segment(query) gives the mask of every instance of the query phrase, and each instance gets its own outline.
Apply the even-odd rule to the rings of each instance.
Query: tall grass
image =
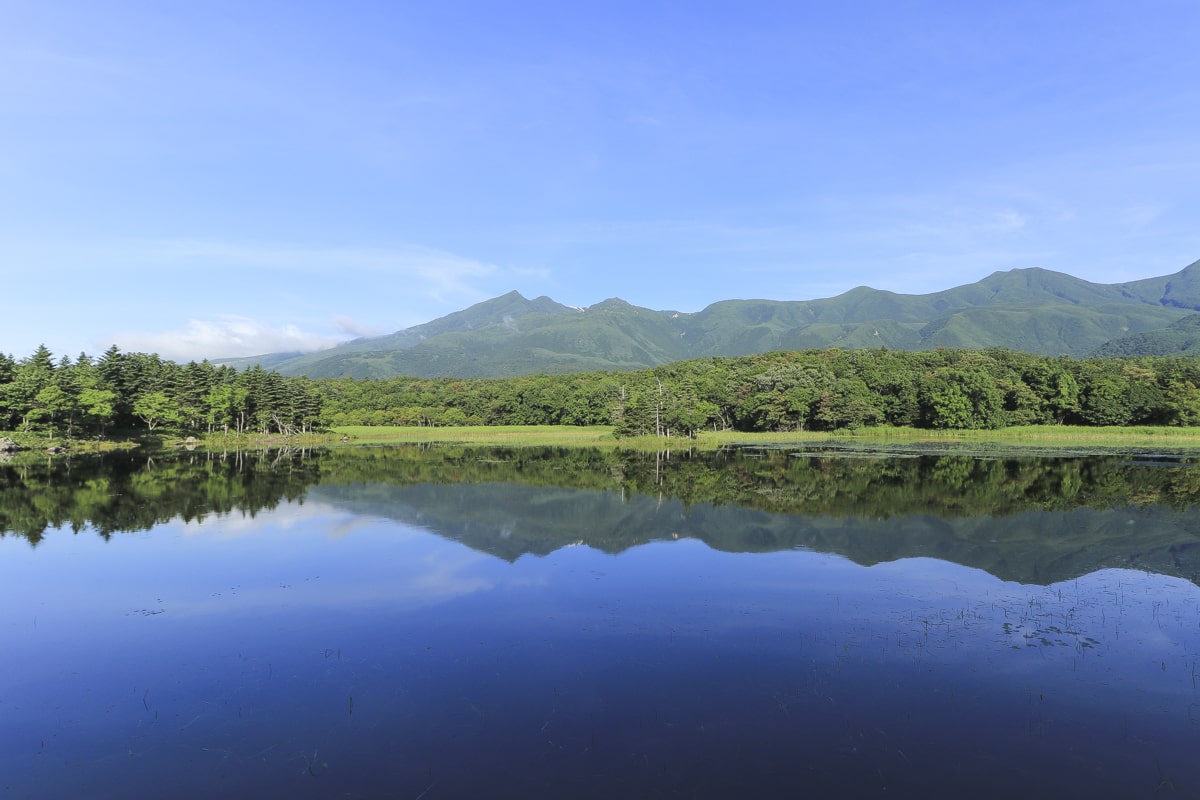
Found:
[[[880,427],[863,428],[855,431],[773,433],[710,432],[703,435],[700,441],[721,444],[754,444],[856,441],[876,443],[994,443],[1012,446],[1059,446],[1200,448],[1200,428],[1160,427],[1084,427],[1055,425],[1013,427],[996,430],[931,430],[910,428]]]
[[[739,444],[760,446],[821,443],[904,444],[997,444],[1009,447],[1079,447],[1200,449],[1200,428],[1160,427],[1117,427],[1027,426],[996,430],[942,431],[907,428],[873,427],[850,431],[822,432],[765,432],[703,431],[697,439],[646,437],[617,440],[609,426],[473,426],[451,427],[338,426],[330,432],[294,437],[247,435],[239,437],[216,434],[202,438],[201,446],[224,447],[236,442],[240,446],[267,447],[284,445],[337,446],[344,444],[439,443],[521,446],[616,447],[651,450],[674,449],[710,449]],[[147,437],[128,441],[48,440],[43,436],[22,432],[0,432],[0,436],[11,436],[28,452],[42,452],[48,444],[66,445],[71,452],[86,452],[147,444],[152,439],[166,445],[180,444],[177,436]]]
[[[607,426],[486,426],[430,427],[354,426],[334,427],[335,439],[346,436],[351,443],[363,444],[436,442],[453,443],[502,444],[520,446],[613,446],[619,443],[612,435],[612,428]]]
[[[618,440],[612,437],[612,427],[538,426],[390,427],[378,426],[346,426],[334,428],[334,442],[344,437],[351,443],[363,444],[436,442],[490,444],[520,446],[618,446],[642,449],[687,448],[713,449],[734,444],[766,445],[781,444],[857,442],[881,444],[894,443],[993,443],[1015,446],[1143,447],[1200,448],[1200,428],[1158,427],[1103,428],[1063,426],[1026,426],[995,430],[943,431],[908,428],[876,427],[834,432],[761,432],[709,431],[701,433],[697,439],[646,437]]]

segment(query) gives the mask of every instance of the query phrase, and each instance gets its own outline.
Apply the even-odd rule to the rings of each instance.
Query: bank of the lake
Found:
[[[874,427],[848,431],[807,431],[773,432],[703,431],[694,438],[645,436],[617,439],[611,426],[341,426],[317,433],[288,436],[260,434],[217,434],[189,439],[173,435],[150,435],[143,433],[100,440],[53,438],[27,432],[0,432],[0,438],[11,437],[21,449],[6,456],[17,457],[82,454],[133,448],[155,449],[183,447],[220,450],[295,447],[349,447],[371,445],[434,443],[519,447],[565,447],[622,448],[643,450],[686,449],[711,450],[729,446],[781,446],[820,443],[842,443],[876,447],[895,445],[956,445],[1003,446],[1007,448],[1072,448],[1200,450],[1200,428],[1160,427],[1090,427],[1061,425],[1012,427],[994,430],[934,430],[894,427]]]
[[[710,449],[738,445],[780,445],[833,442],[858,442],[882,445],[893,443],[957,443],[1002,444],[1017,447],[1079,447],[1200,449],[1200,428],[1136,427],[1026,426],[995,430],[937,431],[911,428],[879,427],[837,432],[817,431],[770,432],[702,431],[696,438],[651,436],[618,439],[613,436],[611,427],[537,426],[396,427],[378,426],[348,426],[333,429],[339,444],[370,444],[434,442],[521,446],[618,446],[645,449],[683,448]]]

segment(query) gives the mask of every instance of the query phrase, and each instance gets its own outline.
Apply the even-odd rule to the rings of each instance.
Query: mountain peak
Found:
[[[632,308],[632,304],[617,297],[613,297],[604,300],[598,303],[588,307],[588,310],[616,310]]]
[[[983,280],[928,294],[900,294],[859,286],[837,297],[804,301],[724,300],[693,314],[643,308],[613,296],[584,310],[563,305],[543,295],[531,300],[515,290],[431,321],[384,337],[352,342],[306,356],[274,360],[273,366],[286,375],[369,377],[481,377],[646,368],[689,358],[747,355],[775,350],[880,347],[917,350],[938,347],[984,348],[1003,347],[1046,355],[1086,355],[1118,337],[1162,330],[1200,306],[1200,261],[1174,274],[1118,285],[1097,284],[1036,266],[994,272]],[[1172,335],[1192,337],[1193,325],[1171,330]]]

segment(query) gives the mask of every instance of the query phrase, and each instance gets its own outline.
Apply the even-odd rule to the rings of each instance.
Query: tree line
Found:
[[[1200,424],[1200,359],[1193,357],[1073,358],[1040,356],[1000,349],[911,351],[826,349],[692,360],[634,372],[603,372],[493,379],[317,379],[289,377],[257,367],[243,371],[204,362],[181,365],[147,353],[123,353],[113,346],[97,360],[85,355],[57,360],[44,346],[22,361],[0,353],[0,430],[26,430],[79,438],[140,429],[151,432],[297,434],[343,425],[612,425],[617,436],[693,436],[701,430],[782,431],[851,429],[877,425],[939,429],[989,429],[1016,425],[1189,426]]]
[[[114,346],[96,360],[84,353],[74,360],[66,357],[57,360],[44,345],[28,358],[18,361],[0,352],[0,430],[31,431],[74,438],[104,437],[113,431],[132,431],[196,433],[305,433],[321,427],[322,397],[307,379],[286,377],[259,367],[244,371],[205,362],[181,365],[152,354],[122,352]]]
[[[1078,359],[1040,356],[1000,349],[911,351],[826,349],[692,360],[639,371],[468,380],[395,378],[380,380],[325,379],[316,383],[325,398],[324,412],[333,425],[614,425],[616,436],[694,436],[699,430],[777,431],[834,430],[880,425],[937,429],[991,429],[1019,425],[1069,424],[1091,426],[1169,425],[1192,426],[1200,423],[1200,358],[1162,357]]]

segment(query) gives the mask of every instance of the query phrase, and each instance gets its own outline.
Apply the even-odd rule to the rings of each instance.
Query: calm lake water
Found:
[[[597,797],[1200,797],[1200,461],[1168,452],[1115,455],[741,450],[707,455],[445,448],[391,448],[374,450],[139,457],[0,467],[0,762],[0,796],[16,798],[240,797],[537,798]]]

